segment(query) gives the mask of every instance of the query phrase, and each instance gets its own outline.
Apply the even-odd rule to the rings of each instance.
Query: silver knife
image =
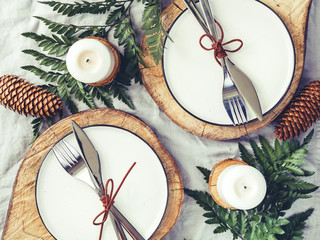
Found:
[[[251,81],[247,75],[242,72],[239,68],[232,63],[228,57],[224,57],[221,62],[222,66],[226,65],[228,71],[234,81],[234,83],[239,92],[257,118],[261,121],[263,119],[261,107],[259,99],[255,89]],[[205,32],[213,35],[214,39],[217,39],[217,32],[215,26],[214,20],[206,22],[204,18],[201,13],[196,6],[195,2],[192,0],[184,0],[187,7],[191,12],[202,27]],[[211,9],[208,0],[199,0],[203,8]],[[208,11],[210,12],[205,12],[207,18],[214,19],[212,11]]]
[[[94,147],[92,143],[86,134],[77,123],[71,120],[71,125],[77,141],[89,171],[90,177],[94,185],[96,191],[100,197],[104,196],[104,186],[102,178],[101,171],[100,161],[98,153]],[[114,205],[111,205],[110,212],[111,219],[112,221],[114,216],[113,224],[119,228],[117,234],[122,234],[117,238],[123,239],[127,239],[123,231],[119,226],[123,226],[126,229],[133,239],[140,240],[145,240],[141,235],[132,225],[120,212]]]

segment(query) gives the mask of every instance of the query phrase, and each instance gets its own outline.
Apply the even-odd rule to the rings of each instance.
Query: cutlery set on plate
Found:
[[[249,107],[256,117],[262,122],[263,117],[259,99],[252,83],[248,76],[239,69],[236,65],[232,63],[228,56],[224,56],[220,58],[220,62],[223,72],[224,80],[222,93],[223,103],[226,110],[234,126],[235,125],[239,125],[247,122],[247,112],[246,107]],[[200,0],[200,4],[204,13],[204,17],[193,0],[184,0],[187,7],[194,16],[201,26],[206,34],[216,43],[218,40],[218,32],[216,28],[216,23],[214,18],[212,9],[208,0]]]
[[[52,149],[57,159],[64,169],[72,176],[87,183],[98,195],[101,199],[105,194],[105,190],[102,178],[100,161],[98,153],[90,140],[86,134],[78,125],[78,124],[71,120],[72,129],[79,146],[82,153],[83,157],[78,153],[76,149],[67,142],[62,139]],[[111,205],[109,215],[118,239],[123,240],[127,239],[125,234],[123,228],[128,232],[133,239],[137,240],[141,240],[145,239],[141,235],[135,228],[122,214],[114,205]]]

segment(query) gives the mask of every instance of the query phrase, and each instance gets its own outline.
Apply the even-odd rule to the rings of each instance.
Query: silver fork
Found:
[[[85,163],[82,157],[74,147],[67,142],[62,139],[52,149],[57,159],[64,169],[72,176],[86,183],[93,189],[95,189],[93,184],[90,178],[90,176]],[[123,240],[127,239],[122,227],[126,229],[133,239],[140,240],[145,240],[140,234],[123,215],[119,211],[113,204],[110,209],[109,214],[112,223],[117,236],[119,240]]]
[[[247,115],[245,106],[243,101],[229,73],[226,63],[227,57],[221,58],[221,66],[223,70],[224,81],[223,84],[222,97],[224,106],[234,126],[235,125],[239,125],[247,122]],[[203,10],[206,23],[208,27],[209,32],[213,37],[216,41],[218,34],[216,28],[215,21],[208,0],[199,0]]]

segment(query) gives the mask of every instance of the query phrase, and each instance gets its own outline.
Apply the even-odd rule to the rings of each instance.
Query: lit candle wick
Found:
[[[87,59],[86,58],[85,62],[89,62],[91,60]]]

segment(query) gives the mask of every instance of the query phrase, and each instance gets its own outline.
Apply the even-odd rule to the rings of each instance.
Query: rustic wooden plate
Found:
[[[168,196],[168,190],[166,174],[160,160],[157,155],[149,145],[139,137],[122,128],[108,125],[94,125],[83,128],[86,133],[99,153],[103,183],[109,178],[113,178],[115,190],[119,185],[127,170],[135,162],[137,162],[115,199],[115,205],[134,226],[145,239],[149,239],[157,229],[163,217],[166,207]],[[100,228],[92,224],[93,219],[103,208],[98,196],[88,185],[70,176],[60,165],[52,151],[49,151],[42,163],[38,173],[36,188],[36,198],[38,211],[45,226],[54,238],[61,240],[77,239],[79,240],[98,239]],[[110,220],[104,223],[103,239],[118,240]],[[70,133],[62,139],[72,145],[80,152],[74,134]]]
[[[219,140],[234,139],[248,134],[258,130],[267,125],[276,118],[291,100],[299,84],[303,69],[305,48],[305,34],[306,24],[309,6],[311,1],[304,1],[300,0],[296,1],[284,0],[268,1],[264,0],[260,1],[269,7],[277,13],[287,27],[291,35],[294,46],[295,56],[294,76],[286,91],[278,103],[265,113],[263,122],[256,120],[251,121],[247,124],[235,127],[228,125],[212,123],[196,116],[182,107],[171,93],[167,85],[164,75],[163,67],[163,61],[156,66],[146,44],[146,36],[142,42],[142,48],[145,55],[144,61],[146,62],[148,68],[141,67],[140,69],[142,74],[144,85],[154,100],[165,113],[178,125],[188,131],[199,136]],[[177,19],[183,12],[185,8],[183,1],[175,0],[162,12],[162,22],[166,30],[170,29]]]
[[[153,132],[143,122],[129,114],[118,110],[102,109],[94,110],[90,110],[74,115],[62,120],[50,128],[40,136],[32,146],[22,163],[17,176],[11,200],[6,223],[3,234],[3,239],[54,239],[43,224],[40,217],[37,209],[35,195],[37,174],[42,162],[45,158],[51,147],[60,139],[67,135],[71,132],[70,121],[72,119],[78,123],[81,127],[96,125],[105,125],[118,127],[126,130],[138,136],[148,144],[158,156],[166,173],[168,185],[168,200],[165,212],[159,226],[150,239],[161,239],[169,232],[177,220],[181,209],[183,198],[183,186],[181,176],[178,169],[169,153],[164,148]]]

